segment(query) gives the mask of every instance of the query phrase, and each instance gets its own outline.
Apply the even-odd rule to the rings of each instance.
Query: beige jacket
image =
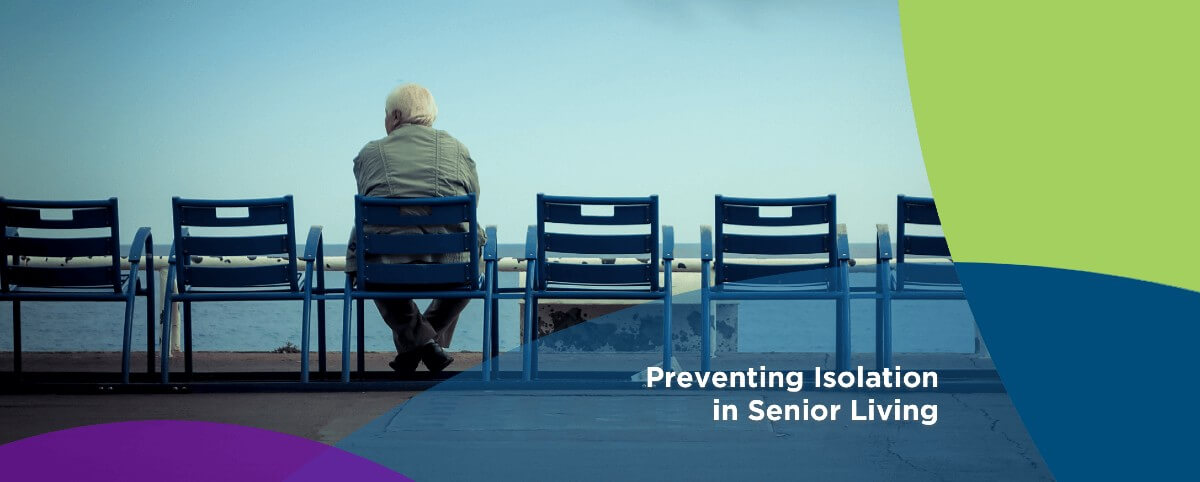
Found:
[[[478,197],[480,190],[475,165],[466,147],[447,132],[420,125],[406,124],[394,130],[387,137],[366,143],[355,159],[353,167],[359,194],[377,197],[407,198],[456,196],[474,193]],[[368,227],[371,232],[386,233],[422,233],[439,234],[469,231],[467,223],[457,225]],[[415,262],[438,263],[465,262],[470,261],[467,252],[437,255],[388,255],[383,257],[383,263],[408,263]],[[346,271],[356,271],[355,237],[352,231],[348,246]],[[481,247],[487,240],[483,229],[477,227]],[[414,208],[413,214],[427,214],[427,208]]]

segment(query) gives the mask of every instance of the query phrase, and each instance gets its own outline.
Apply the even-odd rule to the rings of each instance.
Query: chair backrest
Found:
[[[899,194],[897,204],[897,231],[895,259],[898,285],[902,287],[904,283],[919,284],[958,284],[958,279],[952,265],[940,265],[906,262],[906,256],[951,257],[947,242],[944,236],[922,235],[909,234],[909,225],[941,226],[935,202],[932,198],[914,197]]]
[[[536,283],[538,289],[616,289],[657,291],[659,287],[658,267],[660,263],[659,205],[657,196],[639,197],[592,197],[552,196],[539,193],[537,198],[538,272]],[[548,261],[547,253],[607,258],[632,255],[638,262],[628,263],[598,263],[586,264]],[[604,229],[617,230],[616,226],[625,226],[624,231],[639,231],[635,234],[573,233],[547,231],[547,224],[582,227],[586,229]],[[585,206],[590,210],[611,209],[611,213],[584,213]]]
[[[386,198],[355,195],[355,234],[359,289],[369,289],[373,286],[451,285],[472,288],[479,278],[479,246],[476,195],[469,195],[432,198]],[[410,263],[388,263],[374,257],[388,255],[411,257],[430,256],[448,261],[434,264]],[[388,227],[416,227],[400,233],[386,233]],[[435,227],[446,227],[445,232],[423,232]],[[465,232],[456,232],[463,223],[468,225]],[[464,261],[453,262],[456,258]]]
[[[715,199],[715,274],[717,283],[732,283],[786,285],[833,283],[832,268],[836,261],[837,226],[836,213],[836,196],[831,194],[823,197],[768,199],[756,198],[736,198],[717,195]],[[785,256],[822,254],[828,254],[826,263],[764,264],[730,263],[725,260],[727,254]],[[802,226],[819,226],[820,232],[808,234],[735,234],[727,232],[727,226],[751,227],[757,231],[793,231]],[[764,216],[761,210],[765,208],[784,208],[789,214],[782,216]]]
[[[0,243],[0,284],[6,293],[11,286],[53,288],[111,288],[116,292],[122,291],[117,199],[86,201],[31,201],[0,198],[0,229],[3,233]],[[19,256],[76,258],[85,257],[103,257],[102,265],[67,266],[54,268],[18,266]],[[21,236],[21,229],[37,229],[55,233],[51,237]],[[95,230],[104,230],[108,235],[94,236]],[[69,217],[53,215],[55,211],[69,213]]]
[[[174,246],[178,272],[177,284],[179,292],[185,292],[186,288],[215,289],[234,289],[261,288],[298,290],[296,241],[293,198],[289,195],[278,198],[231,200],[205,200],[173,198]],[[223,256],[278,256],[281,263],[261,266],[225,266],[215,259],[197,263],[193,257],[218,257]],[[278,229],[281,224],[287,230],[281,234],[226,235],[231,231],[250,231],[257,227]],[[223,231],[221,235],[192,235],[189,228]],[[246,214],[222,215],[217,209],[244,209]]]

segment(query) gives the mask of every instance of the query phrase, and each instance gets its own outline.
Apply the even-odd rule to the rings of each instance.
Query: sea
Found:
[[[198,351],[269,351],[300,343],[301,323],[301,303],[295,301],[193,303],[193,348]],[[823,300],[797,301],[741,301],[737,306],[737,350],[741,352],[832,352],[834,348],[834,302]],[[25,302],[21,303],[23,351],[120,351],[124,308],[120,303]],[[976,327],[966,300],[900,300],[893,303],[893,348],[895,352],[930,353],[969,353],[975,350]],[[851,342],[855,352],[874,352],[875,304],[873,300],[853,300],[851,308]],[[476,299],[462,312],[450,351],[480,351],[482,340],[482,303]],[[501,350],[513,350],[519,348],[520,328],[519,304],[515,300],[501,302],[499,317]],[[371,302],[366,304],[365,337],[367,351],[394,351],[390,332]],[[333,350],[341,344],[342,302],[327,302],[327,342]],[[11,302],[0,302],[0,351],[13,350]],[[133,341],[135,350],[145,345],[146,319],[144,303],[140,299],[135,310]],[[851,243],[852,257],[872,258],[876,249],[872,243]],[[680,258],[698,257],[698,244],[679,244],[675,255]],[[852,285],[873,286],[873,273],[852,273]],[[500,272],[500,286],[517,286],[519,272]],[[500,256],[520,256],[524,246],[500,244]],[[327,286],[342,287],[345,278],[339,271],[327,273]],[[327,245],[326,253],[343,253],[345,246]],[[695,292],[676,296],[677,300],[699,299]],[[314,312],[312,348],[317,347]],[[167,253],[169,246],[156,247],[156,253]],[[417,302],[423,308],[429,302]]]

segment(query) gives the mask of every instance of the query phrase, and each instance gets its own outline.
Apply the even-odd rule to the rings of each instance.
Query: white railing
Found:
[[[15,265],[34,267],[69,267],[108,266],[112,261],[110,257],[86,257],[64,258],[32,257],[21,256]],[[194,256],[191,263],[202,265],[214,265],[226,267],[248,267],[287,264],[287,258],[260,256],[254,257],[240,256],[222,257]],[[157,296],[157,306],[161,306],[165,296],[168,261],[168,256],[154,256],[154,268],[158,277],[156,284]],[[780,258],[762,259],[729,259],[738,263],[770,265],[818,263],[827,262],[822,258],[808,258],[794,259]],[[640,261],[630,258],[605,259],[599,258],[552,258],[553,261],[596,264],[634,264]],[[700,258],[676,258],[673,263],[673,273],[699,273],[701,265]],[[181,348],[181,331],[179,327],[179,312],[178,303],[173,303],[171,309],[172,338],[171,342],[172,350],[178,352]],[[525,272],[525,260],[512,257],[505,257],[498,260],[497,269],[502,272]],[[342,272],[345,268],[345,256],[324,256],[323,262],[326,271]],[[854,258],[851,272],[874,272],[876,262],[874,258]],[[700,288],[697,275],[694,283],[676,283],[676,291],[683,292]],[[977,350],[986,353],[976,327],[976,338]],[[910,262],[947,262],[943,259],[914,259]],[[129,260],[122,256],[121,263],[122,269],[130,269]],[[300,260],[297,264],[298,270],[303,271],[308,263]],[[138,265],[140,270],[147,270],[144,261]]]

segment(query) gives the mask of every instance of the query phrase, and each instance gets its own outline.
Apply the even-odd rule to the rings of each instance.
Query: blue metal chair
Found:
[[[147,374],[154,372],[154,278],[152,238],[148,227],[140,227],[136,233],[128,255],[129,269],[125,273],[121,268],[117,199],[90,201],[31,201],[0,198],[0,226],[3,230],[0,248],[0,301],[12,301],[13,315],[14,372],[19,376],[22,370],[21,301],[120,301],[125,303],[121,375],[121,383],[130,383],[130,373],[133,312],[136,295],[145,296],[147,307]],[[28,266],[22,264],[22,257],[45,257],[66,258],[61,267]],[[20,236],[21,229],[54,231],[55,235],[50,237]],[[139,285],[139,265],[144,254],[146,258],[145,287]],[[46,213],[53,210],[69,210],[71,218],[57,218]],[[107,236],[93,237],[79,231],[101,229],[107,231]]]
[[[539,299],[635,299],[663,301],[663,367],[671,368],[672,348],[671,338],[672,294],[671,262],[674,258],[674,234],[672,226],[662,226],[662,246],[660,250],[658,197],[587,197],[551,196],[538,193],[537,201],[537,226],[531,226],[527,240],[525,306],[522,350],[523,362],[523,380],[535,379],[538,369],[537,334],[534,323]],[[640,234],[572,234],[547,231],[547,223],[582,226],[646,226],[647,232]],[[615,255],[649,255],[635,263],[589,264],[569,263],[548,258],[547,253],[599,255],[611,257]],[[612,215],[590,215],[583,212],[584,206],[612,206]],[[663,268],[663,279],[660,286],[658,273],[660,264]]]
[[[897,202],[897,232],[894,271],[891,264],[893,258],[890,235],[887,224],[877,225],[876,310],[876,368],[880,370],[892,366],[892,301],[898,299],[921,300],[965,300],[965,295],[950,257],[950,252],[944,236],[915,235],[909,233],[908,225],[940,226],[941,222],[933,199],[899,195]]]
[[[701,331],[701,370],[710,371],[712,321],[710,314],[711,302],[718,300],[777,300],[836,299],[836,370],[848,370],[850,365],[850,325],[849,248],[844,225],[836,224],[836,198],[833,194],[823,197],[774,199],[740,198],[715,196],[716,245],[714,250],[711,227],[701,227],[701,318],[707,324]],[[782,264],[730,262],[725,256],[729,254],[756,255],[805,255],[827,253],[823,262]],[[803,226],[826,225],[827,231],[815,234],[735,234],[726,232],[726,226],[746,226],[757,231],[779,230]],[[765,216],[759,211],[764,207],[791,208],[787,216]],[[715,269],[716,283],[710,283],[710,265]]]
[[[314,282],[321,284],[324,277],[324,263],[317,262],[323,253],[321,226],[310,227],[303,257],[297,257],[293,198],[289,195],[278,198],[235,200],[201,200],[173,198],[174,240],[169,261],[166,294],[162,313],[161,382],[169,383],[171,326],[169,318],[172,302],[182,302],[182,321],[185,373],[190,376],[193,372],[192,351],[192,323],[191,306],[192,302],[297,300],[303,303],[301,330],[301,383],[309,380],[309,348],[310,316]],[[188,228],[219,229],[227,232],[235,228],[261,228],[281,225],[287,230],[282,234],[252,235],[191,235]],[[224,266],[220,258],[225,256],[268,256],[266,264],[249,266]],[[218,208],[246,209],[246,215],[219,216]],[[298,259],[305,262],[304,275],[298,275]]]
[[[483,353],[482,378],[488,382],[492,374],[493,302],[492,281],[496,277],[497,243],[495,226],[487,227],[488,242],[483,255],[485,266],[484,276],[480,276],[480,257],[475,194],[463,196],[403,199],[355,196],[355,232],[357,276],[347,276],[344,299],[341,381],[350,382],[350,318],[353,302],[358,306],[358,372],[364,372],[364,301],[368,299],[423,299],[470,298],[484,300]],[[425,233],[397,234],[374,233],[367,229],[372,226],[430,226],[455,225],[468,222],[467,232],[440,234]],[[387,263],[372,257],[386,255],[433,255],[463,253],[467,262],[428,264],[410,263]]]

